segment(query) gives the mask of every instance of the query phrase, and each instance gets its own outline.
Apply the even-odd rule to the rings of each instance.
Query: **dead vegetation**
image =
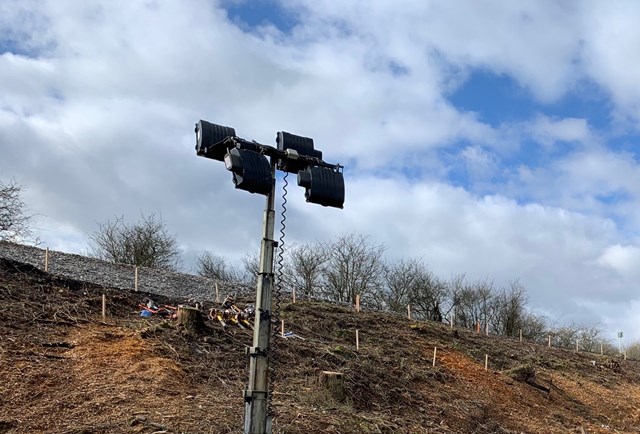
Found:
[[[282,312],[286,329],[305,339],[279,338],[274,393],[275,431],[285,433],[617,433],[640,433],[640,366],[634,361],[615,361],[595,355],[548,348],[505,338],[489,337],[435,323],[409,321],[401,317],[371,312],[354,313],[351,309],[326,304],[301,303],[285,305]],[[247,361],[243,348],[251,343],[250,331],[223,328],[208,320],[202,330],[193,332],[158,318],[143,319],[136,308],[146,294],[125,292],[53,277],[29,266],[0,259],[0,304],[3,310],[0,326],[0,433],[241,433],[243,409],[241,393],[247,378]],[[335,395],[318,381],[323,370],[343,373],[345,390]],[[103,322],[100,315],[102,293],[108,298],[108,321]],[[360,350],[355,350],[355,329],[360,331]],[[436,366],[432,366],[433,347],[438,347]],[[181,302],[153,296],[158,303]],[[489,358],[489,370],[484,370],[485,353]]]

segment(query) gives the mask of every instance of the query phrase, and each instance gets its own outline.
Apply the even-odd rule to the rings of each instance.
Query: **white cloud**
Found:
[[[477,181],[482,181],[490,179],[499,169],[499,163],[494,155],[477,146],[467,146],[460,154],[465,163],[465,165],[470,176]]]
[[[557,142],[576,142],[586,144],[592,144],[594,139],[590,130],[586,119],[576,118],[553,119],[543,115],[538,115],[530,127],[532,136],[537,142],[549,147],[553,145]]]
[[[633,155],[609,150],[586,118],[539,115],[529,121],[495,129],[453,106],[446,97],[476,69],[508,75],[543,104],[559,100],[586,77],[594,80],[610,92],[622,114],[633,113],[639,98],[632,73],[637,63],[629,47],[636,46],[633,28],[617,43],[613,28],[628,29],[633,3],[563,2],[467,2],[405,2],[402,7],[390,2],[317,1],[284,3],[300,20],[289,34],[270,26],[244,30],[231,22],[218,4],[202,0],[191,2],[96,1],[87,3],[14,1],[0,4],[0,33],[15,39],[21,53],[0,55],[0,176],[12,176],[29,187],[27,198],[31,208],[43,214],[38,224],[47,245],[78,251],[98,222],[123,214],[133,220],[141,213],[160,213],[189,256],[208,248],[237,260],[258,243],[264,198],[233,190],[228,174],[219,163],[194,157],[192,125],[200,118],[235,127],[240,136],[271,144],[278,128],[313,137],[328,161],[347,164],[347,203],[344,211],[305,205],[300,189],[292,184],[288,236],[293,243],[325,238],[350,230],[373,234],[374,241],[388,243],[390,256],[421,256],[442,276],[461,272],[502,282],[521,277],[539,307],[604,319],[597,310],[575,300],[607,300],[615,307],[637,298],[630,281],[638,242],[623,231],[640,228],[640,213],[632,206],[638,201],[639,169]],[[577,148],[538,167],[506,167],[525,137],[552,148],[558,141],[575,143]],[[443,149],[465,168],[473,182],[485,183],[486,196],[446,185],[447,164],[438,157]],[[507,186],[488,182],[497,174],[518,172]],[[529,197],[523,205],[510,197]]]
[[[601,265],[608,267],[626,277],[632,276],[631,277],[640,275],[640,247],[636,246],[625,246],[618,244],[607,247],[604,251],[602,255],[598,258],[597,262]]]
[[[326,0],[310,2],[302,1],[293,3],[311,11],[312,23],[315,27],[344,26],[364,39],[375,43],[379,54],[398,61],[416,75],[422,75],[425,65],[425,55],[436,52],[437,56],[461,68],[478,67],[512,76],[541,100],[546,101],[557,99],[566,92],[576,72],[573,61],[579,52],[580,42],[579,36],[580,22],[574,3],[543,3],[532,1],[507,3],[491,0],[465,3],[463,8],[458,2],[406,2],[400,7],[395,3],[350,1],[336,2]],[[404,32],[388,30],[406,29]],[[446,76],[440,80],[446,82]],[[303,12],[300,17],[305,20]]]
[[[582,51],[582,58],[589,75],[597,82],[610,92],[622,113],[633,116],[636,122],[640,121],[640,116],[638,110],[640,106],[640,90],[637,84],[638,76],[640,69],[640,59],[637,55],[637,48],[640,44],[640,29],[637,25],[637,19],[640,15],[640,3],[633,1],[618,1],[605,3],[596,1],[589,1],[583,16],[585,33]]]
[[[632,154],[610,150],[600,145],[585,149],[578,149],[550,162],[547,166],[534,168],[522,167],[518,170],[516,184],[509,189],[514,193],[525,194],[534,200],[577,211],[615,219],[622,229],[635,233],[640,227],[640,213],[636,205],[640,197],[640,164]]]

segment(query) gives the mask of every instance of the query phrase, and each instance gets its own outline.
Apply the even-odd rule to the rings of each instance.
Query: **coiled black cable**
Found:
[[[276,267],[274,291],[273,290],[274,300],[274,308],[272,314],[274,321],[272,325],[271,338],[272,343],[269,354],[270,360],[269,383],[269,392],[267,406],[268,415],[274,416],[273,406],[272,402],[274,389],[274,383],[276,376],[276,370],[278,363],[277,358],[278,336],[281,325],[280,317],[280,313],[282,301],[283,287],[285,231],[286,214],[287,208],[286,206],[287,202],[288,172],[285,172],[283,179],[284,183],[283,187],[281,219],[280,224],[280,236],[278,240],[278,252],[276,258]]]

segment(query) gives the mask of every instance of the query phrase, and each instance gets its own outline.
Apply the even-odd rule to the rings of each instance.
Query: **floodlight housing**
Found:
[[[231,148],[223,158],[226,169],[232,172],[232,180],[236,188],[258,194],[267,195],[271,192],[274,184],[274,180],[270,164],[267,158],[263,155],[250,150],[235,148]]]
[[[305,189],[305,197],[307,202],[314,203],[330,207],[343,208],[345,196],[345,189],[343,173],[332,168],[324,167],[315,167],[311,166],[297,172],[297,184]]]
[[[195,147],[197,155],[216,160],[223,161],[229,147],[233,146],[233,143],[228,139],[236,136],[234,128],[214,124],[204,120],[200,120],[195,126],[196,140],[196,145]]]
[[[322,152],[314,149],[314,143],[312,138],[295,135],[287,132],[282,131],[277,133],[276,141],[278,150],[287,152],[288,151],[293,151],[298,154],[296,155],[317,158],[318,160],[322,160]],[[308,166],[307,164],[288,157],[287,159],[280,159],[278,163],[278,169],[284,171],[291,173],[296,173]]]

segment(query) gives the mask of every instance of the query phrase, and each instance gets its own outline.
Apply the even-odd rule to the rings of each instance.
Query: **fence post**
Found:
[[[281,336],[284,337],[285,335],[285,320],[283,319],[281,319]]]
[[[549,333],[548,338],[548,346],[550,349],[551,345],[551,336]]]
[[[408,319],[411,320],[411,306],[409,303],[407,306],[407,311]]]
[[[356,350],[359,350],[359,331],[357,328],[355,332],[356,346]]]
[[[579,341],[580,340],[576,339],[576,352],[579,352]]]
[[[355,297],[355,306],[356,312],[360,312],[360,294],[356,294]]]
[[[435,367],[436,361],[437,347],[434,347],[434,351],[433,356],[432,366]]]
[[[485,354],[485,371],[488,371],[488,354]]]
[[[296,291],[295,287],[293,288],[292,289],[292,303],[295,304],[296,302]]]
[[[45,260],[44,271],[47,272],[48,272],[49,266],[49,249],[50,248],[46,247],[45,252]]]
[[[137,291],[138,291],[138,266],[135,266],[134,273],[134,290]]]

